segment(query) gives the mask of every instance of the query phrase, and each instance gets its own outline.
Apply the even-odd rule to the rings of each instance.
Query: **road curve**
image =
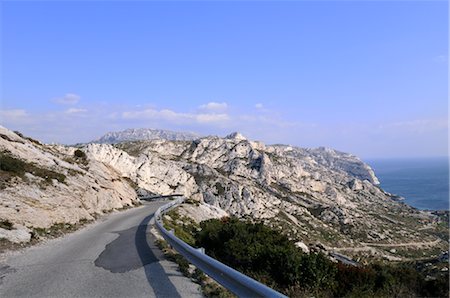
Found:
[[[156,210],[167,202],[146,202],[143,206],[125,211],[113,214],[72,234],[21,251],[4,254],[0,258],[0,297],[175,297],[202,297],[198,286],[180,274],[175,264],[164,260],[160,251],[154,245],[153,236],[149,234],[147,224]]]

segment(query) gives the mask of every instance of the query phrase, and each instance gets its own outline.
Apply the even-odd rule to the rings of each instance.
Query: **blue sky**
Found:
[[[364,158],[387,157],[439,156],[448,154],[448,3],[443,1],[342,1],[230,2],[78,1],[3,1],[1,20],[2,79],[0,124],[47,142],[73,143],[90,141],[109,131],[142,127],[192,131],[202,134],[224,135],[232,131],[239,131],[248,137],[270,143],[283,143],[306,147],[326,146],[353,153]]]

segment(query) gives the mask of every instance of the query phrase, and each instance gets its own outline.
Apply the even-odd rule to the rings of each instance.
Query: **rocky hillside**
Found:
[[[87,158],[83,152],[75,148],[59,146],[45,145],[0,126],[0,237],[15,242],[29,241],[32,230],[46,228],[63,223],[74,224],[80,221],[93,219],[96,215],[115,208],[130,206],[136,203],[136,193],[129,180],[111,166],[98,161]]]
[[[109,132],[97,140],[93,141],[93,143],[100,143],[113,144],[127,141],[150,140],[168,140],[172,141],[183,140],[193,140],[199,138],[200,136],[194,133],[186,132],[177,132],[164,130],[142,128],[140,129],[128,129],[123,131],[115,132]]]
[[[119,172],[136,182],[143,192],[162,194],[182,193],[186,196],[220,208],[232,215],[259,220],[277,228],[299,242],[299,246],[315,246],[340,249],[348,253],[360,253],[381,254],[388,258],[395,259],[412,256],[417,253],[415,243],[422,243],[427,253],[434,253],[446,245],[435,237],[434,229],[437,225],[437,219],[431,214],[419,211],[395,200],[393,196],[378,187],[378,181],[371,168],[355,156],[326,148],[305,149],[281,145],[267,146],[260,142],[249,141],[239,134],[235,133],[224,138],[214,137],[203,138],[193,141],[145,141],[122,143],[115,146],[103,144],[90,144],[85,149],[89,157],[110,165]]]
[[[378,180],[370,167],[355,156],[328,148],[306,149],[282,145],[269,146],[259,142],[248,140],[239,133],[234,133],[224,138],[208,137],[192,140],[158,140],[126,142],[115,144],[87,144],[80,150],[70,147],[44,145],[0,127],[0,148],[2,159],[14,164],[20,164],[19,171],[1,164],[0,220],[14,223],[14,229],[29,229],[48,226],[60,222],[75,222],[106,210],[131,205],[135,202],[136,189],[140,195],[155,194],[183,194],[190,199],[200,201],[203,209],[213,205],[208,216],[226,214],[263,222],[278,229],[296,241],[305,250],[320,248],[352,255],[379,255],[392,260],[431,255],[448,248],[448,231],[439,222],[437,216],[417,210],[397,201],[397,197],[383,191],[378,185]],[[197,219],[196,209],[192,206],[183,212]],[[6,233],[0,226],[0,236]]]

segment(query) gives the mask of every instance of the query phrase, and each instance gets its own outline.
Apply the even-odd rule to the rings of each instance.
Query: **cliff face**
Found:
[[[282,145],[267,146],[260,142],[249,141],[237,132],[224,138],[210,137],[189,141],[173,141],[163,140],[124,142],[116,145],[104,144],[89,144],[80,149],[87,155],[74,156],[76,148],[44,145],[20,136],[0,126],[0,150],[3,155],[11,156],[26,163],[25,169],[21,174],[1,170],[0,219],[14,223],[17,230],[26,230],[33,227],[46,227],[59,222],[74,222],[105,210],[135,204],[137,188],[139,194],[183,194],[187,197],[206,203],[201,205],[203,209],[212,206],[208,216],[227,214],[264,222],[278,229],[300,243],[313,244],[319,242],[324,246],[374,251],[372,244],[381,243],[389,249],[389,245],[410,247],[409,243],[432,243],[444,246],[435,236],[436,218],[397,201],[377,186],[378,181],[371,168],[355,156],[326,148],[306,149]],[[195,218],[196,208],[190,208],[191,215]],[[6,231],[0,227],[0,239]],[[396,257],[387,250],[386,254]]]
[[[431,216],[391,199],[392,195],[385,192],[377,186],[378,180],[371,168],[355,156],[325,148],[305,149],[281,145],[267,146],[262,143],[250,141],[238,134],[233,134],[225,138],[209,137],[191,141],[149,141],[122,143],[113,147],[109,145],[91,144],[86,149],[87,154],[92,158],[106,163],[133,180],[142,188],[154,193],[167,194],[181,193],[220,208],[235,216],[262,220],[268,224],[281,229],[293,239],[310,243],[318,241],[324,245],[340,247],[353,246],[367,242],[400,243],[406,242],[436,240],[433,236],[420,229],[433,220]]]
[[[0,187],[0,220],[4,223],[9,222],[14,224],[11,230],[0,228],[0,236],[16,242],[29,240],[31,228],[46,228],[56,223],[75,223],[82,219],[93,219],[94,214],[101,214],[105,211],[132,205],[136,203],[136,195],[135,191],[128,181],[112,167],[97,160],[78,158],[74,155],[76,148],[46,145],[19,135],[0,126],[0,152],[1,156]]]

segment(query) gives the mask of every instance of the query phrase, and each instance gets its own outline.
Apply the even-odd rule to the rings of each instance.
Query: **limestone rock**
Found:
[[[328,148],[307,149],[284,145],[269,146],[262,143],[248,140],[236,132],[224,138],[212,136],[190,141],[145,141],[119,144],[106,150],[117,157],[103,157],[99,154],[91,154],[92,158],[108,163],[121,173],[131,178],[142,187],[157,192],[169,194],[180,191],[185,195],[225,211],[230,215],[264,222],[269,225],[282,229],[290,238],[307,243],[319,241],[324,244],[343,246],[371,240],[374,235],[383,235],[385,241],[413,241],[421,238],[434,239],[432,235],[423,231],[417,232],[418,226],[410,224],[425,215],[406,205],[397,202],[387,193],[377,186],[378,180],[371,168],[355,156]],[[114,150],[118,148],[133,155],[120,167],[115,159],[125,155]],[[403,222],[401,234],[399,230],[399,222],[386,220],[393,217]],[[195,208],[189,211],[192,217],[197,217]],[[432,221],[432,217],[427,217],[427,221]],[[97,151],[88,149],[88,153]]]
[[[135,186],[141,195],[156,194],[182,194],[187,197],[199,201],[199,206],[193,205],[184,211],[196,220],[228,215],[263,222],[281,231],[293,240],[307,244],[319,242],[328,246],[346,247],[381,240],[386,243],[435,241],[433,233],[422,227],[435,223],[434,215],[416,210],[394,199],[394,195],[385,192],[378,185],[378,180],[371,168],[357,157],[328,148],[302,148],[285,145],[268,145],[247,139],[236,132],[224,138],[212,136],[190,140],[150,140],[127,142],[116,144],[89,144],[80,149],[87,154],[87,164],[73,159],[74,147],[50,146],[31,141],[0,127],[0,150],[6,150],[20,159],[66,175],[66,182],[48,181],[31,173],[9,179],[7,187],[0,192],[0,218],[29,227],[34,226],[45,227],[58,222],[74,222],[105,210],[133,204],[136,199]]]
[[[3,156],[10,156],[26,164],[23,175],[2,170],[0,196],[0,220],[7,220],[24,229],[19,228],[10,231],[2,230],[0,236],[16,242],[20,242],[29,240],[27,229],[36,228],[47,228],[56,223],[75,223],[82,219],[92,219],[95,214],[100,214],[111,209],[132,206],[137,200],[135,191],[128,181],[120,174],[110,166],[94,159],[77,160],[73,153],[77,148],[42,144],[36,141],[21,136],[0,126],[0,151]],[[57,177],[64,177],[65,180],[49,179],[46,173],[56,173]]]
[[[2,228],[0,228],[0,239],[3,238],[7,239],[12,242],[16,243],[20,243],[29,242],[31,239],[31,231],[27,228],[23,226],[19,225],[14,227],[15,228],[11,230],[7,230]]]

